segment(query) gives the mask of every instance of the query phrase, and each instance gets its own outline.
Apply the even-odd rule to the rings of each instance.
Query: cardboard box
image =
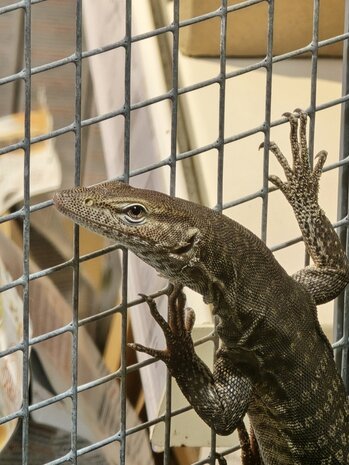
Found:
[[[227,42],[227,55],[244,57],[259,56],[265,56],[267,51],[268,17],[268,2],[266,1],[228,13]],[[273,54],[278,55],[303,47],[311,43],[313,26],[313,0],[275,0],[274,19]],[[194,56],[218,56],[220,48],[220,16],[189,26],[180,28],[180,49],[184,54]],[[342,33],[344,29],[344,0],[322,0],[320,6],[319,39],[324,40]],[[221,0],[185,0],[180,2],[181,10],[180,9],[181,20],[196,17],[219,9],[221,5]],[[319,54],[323,56],[342,56],[343,41],[332,45],[319,49]],[[228,0],[228,6],[235,4],[242,3],[242,0]]]

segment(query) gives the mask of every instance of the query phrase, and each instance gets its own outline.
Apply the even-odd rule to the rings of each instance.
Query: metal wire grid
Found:
[[[126,181],[131,177],[165,166],[170,166],[171,194],[175,195],[176,165],[178,161],[199,155],[213,149],[218,151],[218,170],[217,209],[221,211],[257,198],[262,198],[261,238],[265,240],[267,234],[268,194],[273,188],[268,188],[268,149],[270,129],[285,122],[285,118],[271,121],[271,99],[273,64],[310,52],[312,57],[311,84],[311,97],[308,111],[310,118],[310,154],[313,155],[315,112],[337,105],[342,105],[343,110],[340,160],[325,169],[341,169],[341,181],[339,190],[340,204],[339,220],[336,224],[348,250],[348,157],[349,137],[348,128],[349,102],[347,65],[348,53],[347,40],[349,36],[348,28],[349,0],[346,0],[346,32],[326,40],[318,41],[320,0],[314,0],[313,38],[309,45],[278,56],[273,56],[273,32],[274,0],[249,0],[227,7],[227,0],[222,0],[219,10],[179,22],[179,0],[174,0],[172,24],[141,34],[132,36],[132,0],[126,1],[125,37],[118,42],[89,51],[82,51],[82,0],[76,0],[76,50],[71,56],[36,67],[31,67],[31,6],[48,0],[23,0],[0,9],[0,15],[19,9],[24,10],[24,68],[19,72],[0,79],[0,85],[23,80],[25,89],[25,132],[23,141],[0,148],[0,155],[19,149],[24,149],[24,207],[0,218],[0,224],[19,217],[23,220],[23,273],[21,277],[2,286],[0,292],[19,286],[23,286],[23,342],[0,353],[0,358],[19,350],[23,352],[23,405],[20,410],[0,419],[0,425],[16,418],[21,418],[23,426],[22,465],[28,465],[28,430],[30,413],[66,398],[71,398],[72,404],[71,435],[71,449],[68,454],[48,463],[54,465],[70,462],[77,465],[78,457],[114,441],[120,442],[120,463],[125,464],[125,449],[127,436],[161,421],[165,421],[166,431],[164,465],[170,462],[170,432],[171,416],[179,414],[188,408],[171,412],[170,393],[170,376],[167,380],[167,406],[165,415],[130,429],[126,429],[126,375],[152,362],[148,361],[127,367],[125,354],[126,340],[127,309],[140,303],[142,298],[129,302],[127,296],[127,252],[123,250],[122,304],[79,321],[78,313],[79,264],[115,250],[118,246],[111,246],[83,256],[79,256],[79,229],[74,227],[74,253],[72,259],[58,265],[33,273],[29,273],[30,239],[30,213],[51,206],[51,201],[43,202],[30,206],[29,174],[30,170],[30,148],[33,144],[71,132],[75,134],[75,185],[80,184],[81,129],[120,115],[124,116],[124,173],[120,178]],[[71,124],[38,137],[31,137],[30,124],[31,100],[31,76],[68,64],[75,63],[75,118]],[[81,70],[83,59],[118,48],[125,48],[125,99],[122,107],[103,115],[83,120],[81,116]],[[78,386],[77,381],[78,327],[116,313],[122,314],[122,339],[121,368],[116,372],[92,382]],[[66,332],[70,332],[73,336],[72,359],[72,384],[70,389],[39,403],[30,405],[28,394],[29,372],[29,347]],[[29,282],[67,267],[73,268],[73,316],[70,324],[34,338],[29,337]],[[217,76],[186,87],[179,87],[178,76],[178,41],[180,29],[216,17],[221,18],[220,71]],[[77,394],[116,378],[121,380],[121,429],[111,437],[82,449],[77,449]],[[172,83],[171,90],[161,95],[136,103],[131,104],[131,62],[132,44],[145,39],[168,33],[172,33]],[[171,148],[169,156],[157,163],[132,171],[129,162],[130,140],[130,124],[132,111],[160,102],[168,99],[172,105]],[[226,72],[226,42],[227,14],[266,1],[268,5],[268,41],[266,58],[231,73]],[[213,84],[219,84],[219,132],[217,140],[207,145],[177,153],[178,97],[184,94]],[[229,202],[223,203],[223,178],[225,145],[252,135],[262,131],[265,137],[263,186],[261,190]],[[229,137],[225,135],[224,128],[226,81],[235,77],[261,68],[265,68],[267,74],[265,96],[265,120],[261,125]],[[321,47],[344,41],[343,96],[317,106],[316,97],[318,51]],[[348,386],[348,335],[349,331],[348,314],[348,293],[338,301],[336,316],[336,341],[334,345],[341,357],[341,368],[343,377]],[[215,436],[212,432],[211,456],[195,464],[215,463]],[[297,238],[275,246],[274,251],[284,248],[301,240]],[[161,291],[153,296],[161,295]],[[225,452],[230,453],[234,448]]]

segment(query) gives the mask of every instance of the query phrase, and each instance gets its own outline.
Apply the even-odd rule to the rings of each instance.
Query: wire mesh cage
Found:
[[[274,189],[267,182],[274,167],[268,153],[271,136],[284,130],[285,117],[276,116],[279,104],[303,105],[309,116],[309,152],[312,160],[317,150],[317,139],[333,138],[336,152],[325,170],[328,188],[323,199],[337,217],[331,218],[348,252],[348,31],[349,1],[306,1],[310,14],[306,22],[304,2],[296,14],[296,27],[289,16],[285,18],[293,31],[304,31],[306,39],[282,35],[282,0],[206,1],[196,11],[194,2],[154,0],[135,1],[25,0],[10,4],[0,1],[1,72],[0,159],[1,212],[0,263],[2,391],[7,393],[0,405],[0,462],[6,464],[151,464],[160,459],[152,454],[147,431],[161,424],[162,463],[212,464],[239,449],[233,444],[217,451],[217,436],[212,432],[204,454],[171,452],[171,423],[190,409],[188,405],[177,408],[171,400],[172,380],[163,367],[151,372],[154,361],[130,354],[126,343],[140,335],[140,308],[145,299],[136,295],[145,288],[166,307],[164,284],[117,245],[102,240],[62,221],[52,210],[52,191],[62,187],[95,183],[109,177],[187,197],[247,223],[267,243],[283,264],[294,254],[309,263],[299,238],[292,225],[290,235],[273,233],[273,224],[287,232]],[[348,388],[348,292],[335,300],[333,346],[338,367]],[[148,405],[160,401],[148,390],[162,381],[165,388],[164,409],[156,414]],[[258,148],[257,138],[264,140],[264,154],[246,156],[246,143]],[[211,359],[217,344],[212,328],[198,342],[212,342]],[[146,409],[139,395],[141,380],[146,387]],[[326,8],[339,15],[335,23],[321,11]],[[289,90],[285,75],[294,80]],[[241,30],[237,18],[247,21]],[[254,169],[257,180],[250,183]]]

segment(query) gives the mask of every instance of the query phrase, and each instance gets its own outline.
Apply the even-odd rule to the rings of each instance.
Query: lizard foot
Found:
[[[275,156],[283,168],[287,182],[283,182],[278,176],[273,175],[269,176],[269,180],[282,191],[296,212],[296,213],[308,208],[318,208],[318,201],[319,181],[327,155],[327,151],[320,151],[316,156],[317,161],[313,169],[311,167],[309,157],[306,132],[307,122],[307,113],[297,108],[293,113],[284,113],[290,124],[290,137],[293,166],[291,167],[285,156],[282,153],[277,144],[271,141],[269,147],[270,150]]]
[[[167,348],[162,350],[153,349],[136,343],[127,344],[133,349],[145,353],[163,361],[167,366],[173,375],[183,369],[183,364],[189,363],[189,361],[195,353],[191,333],[195,320],[195,314],[193,310],[185,307],[186,300],[182,285],[174,285],[169,297],[168,310],[168,322],[162,317],[157,308],[156,303],[152,298],[142,295],[149,307],[151,314],[162,330],[165,337]]]

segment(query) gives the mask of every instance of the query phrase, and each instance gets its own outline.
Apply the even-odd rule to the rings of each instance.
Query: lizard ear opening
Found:
[[[185,242],[182,242],[179,246],[172,249],[171,252],[175,254],[180,255],[184,254],[190,251],[193,247],[195,243],[196,238],[198,234],[198,230],[196,229],[189,232],[190,235],[185,240]]]
[[[94,204],[94,200],[91,198],[87,198],[84,200],[84,204],[87,206],[93,206]]]

